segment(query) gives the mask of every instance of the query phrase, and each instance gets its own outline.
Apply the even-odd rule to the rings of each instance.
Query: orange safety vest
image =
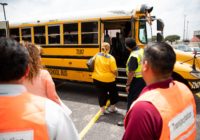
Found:
[[[45,123],[45,111],[44,107],[45,103],[45,99],[38,96],[33,95],[29,93],[22,93],[22,94],[15,96],[0,96],[0,137],[4,139],[31,139],[31,138],[35,140],[47,140],[49,139],[47,127]]]
[[[182,139],[195,140],[196,134],[196,106],[194,98],[192,92],[183,84],[179,82],[175,81],[174,81],[173,85],[166,89],[162,89],[160,88],[149,91],[148,91],[140,96],[136,101],[132,103],[131,108],[133,107],[136,102],[141,101],[147,101],[152,103],[156,108],[160,114],[163,122],[160,140],[175,140]]]

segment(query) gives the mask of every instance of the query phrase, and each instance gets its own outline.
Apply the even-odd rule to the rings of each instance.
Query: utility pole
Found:
[[[3,21],[0,23],[1,24],[1,29],[5,30],[3,32],[5,32],[5,33],[3,33],[3,36],[6,36],[7,37],[9,36],[9,24],[8,21],[6,21],[7,19],[6,18],[5,6],[9,5],[7,3],[0,3],[0,5],[2,5],[3,6],[4,17],[5,21]],[[2,26],[3,25],[3,27]],[[2,35],[1,36],[2,36]]]
[[[4,18],[6,22],[6,18],[5,7],[6,6],[9,4],[5,3],[0,3],[0,6],[1,4],[3,6]]]
[[[183,36],[183,42],[185,39],[185,23],[186,15],[184,15],[184,23]]]
[[[189,35],[188,37],[189,32],[188,31],[188,27],[189,21],[187,21],[187,25],[186,30],[187,28],[186,33],[186,40],[189,40]]]

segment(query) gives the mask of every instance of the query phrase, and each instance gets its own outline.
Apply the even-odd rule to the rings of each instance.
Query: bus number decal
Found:
[[[193,90],[198,89],[200,88],[200,81],[196,81],[194,82],[190,82],[192,85],[192,89],[195,89]]]
[[[81,55],[85,54],[84,53],[84,49],[76,49],[76,54]]]

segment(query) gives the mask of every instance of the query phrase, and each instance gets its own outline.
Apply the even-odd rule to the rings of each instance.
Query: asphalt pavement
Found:
[[[124,132],[124,127],[117,126],[117,122],[123,120],[123,118],[126,112],[126,100],[123,96],[117,105],[119,109],[119,113],[111,113],[107,115],[107,114],[103,116],[100,115],[98,101],[97,96],[95,91],[96,89],[90,84],[81,83],[67,82],[60,82],[56,81],[56,87],[58,94],[64,103],[72,110],[72,113],[71,117],[75,125],[82,140],[121,140]],[[197,140],[200,140],[200,92],[194,95],[196,101],[197,107]]]

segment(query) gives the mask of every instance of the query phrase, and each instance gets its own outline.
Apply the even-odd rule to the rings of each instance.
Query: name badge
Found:
[[[28,130],[26,131],[22,131],[12,132],[8,132],[0,133],[0,140],[34,140],[34,138],[33,134],[34,134],[33,130]]]
[[[168,125],[170,130],[170,140],[174,139],[180,135],[180,134],[184,132],[193,124],[195,120],[194,116],[193,107],[191,104],[190,106],[189,106],[184,110],[173,118],[169,123]]]

